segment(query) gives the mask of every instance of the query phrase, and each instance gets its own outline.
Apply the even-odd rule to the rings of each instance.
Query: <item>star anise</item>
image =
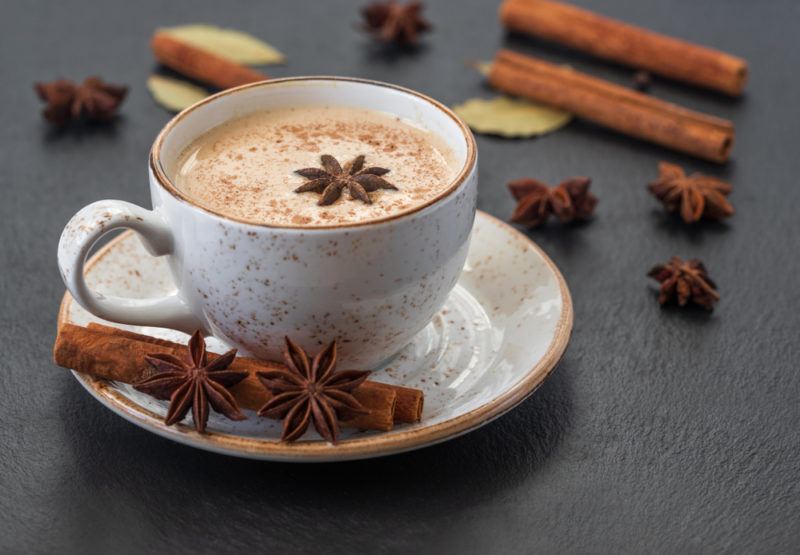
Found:
[[[698,222],[702,217],[713,219],[719,219],[731,216],[735,210],[726,197],[733,190],[730,184],[716,178],[697,173],[687,176],[681,166],[661,161],[659,165],[659,179],[649,184],[649,189],[664,205],[668,211],[673,212],[679,211],[683,220],[688,223]]]
[[[283,355],[287,369],[257,372],[258,377],[265,388],[275,395],[258,411],[259,415],[271,418],[283,418],[282,440],[291,442],[301,438],[311,422],[322,437],[335,444],[339,434],[339,419],[350,417],[368,412],[351,393],[366,380],[370,371],[334,371],[337,360],[336,341],[310,359],[306,352],[287,337]]]
[[[188,342],[188,355],[185,361],[170,354],[162,353],[147,355],[146,360],[158,373],[133,385],[136,389],[160,399],[170,399],[170,404],[165,420],[166,425],[171,425],[182,420],[191,408],[196,430],[201,433],[205,431],[210,407],[232,420],[242,420],[246,418],[241,412],[235,399],[227,389],[240,382],[249,374],[245,371],[236,371],[227,369],[235,358],[236,350],[231,350],[208,363],[205,341],[200,332],[196,331]]]
[[[71,81],[62,79],[47,83],[35,83],[35,89],[41,99],[48,103],[42,114],[50,122],[60,127],[71,121],[83,119],[90,121],[108,121],[114,117],[119,106],[127,94],[127,87],[109,84],[96,77],[88,77],[81,85],[77,85]]]
[[[413,46],[417,44],[419,33],[429,31],[432,27],[430,23],[421,16],[424,5],[420,2],[414,0],[403,5],[392,0],[388,2],[375,2],[362,9],[362,14],[365,20],[365,29],[370,32],[382,42]]]
[[[554,188],[534,179],[526,178],[511,181],[508,186],[510,191],[518,203],[511,217],[511,221],[529,227],[536,227],[544,223],[552,213],[563,222],[589,219],[597,203],[597,198],[588,191],[592,180],[586,177],[574,177],[564,181]]]
[[[661,283],[658,301],[663,305],[674,301],[680,306],[686,306],[690,301],[708,310],[712,310],[714,304],[720,297],[716,289],[716,284],[711,280],[703,263],[695,258],[686,261],[674,255],[666,264],[660,264],[652,268],[647,275]]]
[[[331,205],[341,196],[343,189],[347,188],[352,199],[360,200],[367,204],[373,203],[368,193],[380,189],[397,190],[397,187],[380,177],[391,171],[385,168],[375,167],[364,168],[365,155],[360,155],[347,164],[343,168],[333,156],[325,154],[321,156],[322,168],[305,168],[294,171],[298,174],[311,180],[294,190],[295,193],[313,192],[322,194],[318,202],[320,206]]]

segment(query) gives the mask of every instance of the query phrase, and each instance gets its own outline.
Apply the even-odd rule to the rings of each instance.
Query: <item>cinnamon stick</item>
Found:
[[[396,403],[393,414],[393,423],[415,423],[421,420],[424,403],[424,393],[418,389],[368,380],[360,389],[383,389],[393,392],[396,396]],[[234,388],[234,393],[241,406],[255,410],[261,407],[268,399],[268,395],[258,380],[252,377],[257,371],[262,371],[268,368],[283,367],[280,363],[247,358],[238,356],[237,361],[252,365],[247,368],[251,373],[251,377],[244,380]],[[95,330],[108,334],[116,335],[156,345],[185,350],[185,346],[177,343],[162,339],[92,322],[87,325],[89,330]],[[373,399],[382,397],[372,394]],[[118,381],[124,381],[114,378],[109,378]],[[219,355],[208,353],[214,357]]]
[[[376,382],[366,381],[353,392],[357,400],[371,412],[365,415],[358,415],[351,419],[342,421],[343,425],[354,428],[385,431],[391,430],[396,421],[397,392],[390,386],[386,388]],[[271,366],[282,366],[279,364],[260,361],[253,359],[244,359],[256,363],[248,376],[241,382],[229,389],[241,407],[256,410],[262,407],[269,399],[271,395],[263,386],[257,378],[256,372],[265,370]],[[237,357],[236,361],[240,360],[244,357]],[[235,364],[230,367],[235,369]]]
[[[163,32],[156,32],[151,41],[151,47],[157,60],[162,64],[183,75],[214,86],[221,89],[225,89],[268,79],[267,75],[177,39]]]
[[[154,372],[145,361],[145,354],[168,353],[178,356],[185,356],[186,346],[177,343],[103,325],[92,323],[87,328],[68,323],[60,326],[54,348],[54,362],[60,366],[101,378],[127,383],[132,383],[151,376]],[[395,419],[395,410],[399,390],[405,400],[402,405],[407,406],[413,397],[410,392],[417,391],[371,381],[367,381],[354,391],[354,396],[371,412],[343,422],[348,427],[386,431],[392,429]],[[270,394],[259,382],[256,372],[282,366],[278,363],[237,356],[230,369],[249,372],[249,376],[230,390],[242,407],[257,410],[270,398]],[[220,355],[209,352],[208,356],[212,360]]]
[[[394,414],[394,423],[415,423],[421,421],[422,413],[424,406],[424,395],[422,391],[418,389],[375,382],[368,382],[377,388],[388,388],[395,392],[397,396]]]
[[[505,0],[501,6],[499,15],[503,24],[511,30],[528,34],[582,51],[600,58],[647,71],[690,84],[718,91],[733,96],[741,95],[747,80],[748,72],[747,62],[738,57],[629,24],[565,3],[552,0]]]
[[[488,78],[493,87],[510,94],[521,96],[571,112],[577,116],[622,133],[704,159],[720,163],[728,160],[734,139],[734,125],[729,121],[689,110],[681,107],[571,69],[549,63],[539,59],[501,49],[492,64]]]

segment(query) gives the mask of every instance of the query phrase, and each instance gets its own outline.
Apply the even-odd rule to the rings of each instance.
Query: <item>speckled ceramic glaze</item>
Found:
[[[64,229],[59,246],[59,263],[66,286],[78,302],[94,315],[118,323],[164,327],[186,332],[200,329],[249,355],[276,359],[287,334],[312,352],[335,338],[340,341],[341,367],[375,368],[388,360],[413,339],[442,306],[459,278],[467,253],[475,211],[477,180],[475,141],[466,126],[444,106],[417,93],[394,86],[360,80],[332,78],[295,78],[254,84],[218,94],[182,112],[165,127],[153,146],[150,161],[152,212],[122,201],[99,201],[81,210]],[[345,105],[389,112],[411,121],[443,137],[463,167],[452,185],[429,203],[381,220],[322,228],[276,227],[237,221],[197,206],[175,189],[169,178],[180,153],[191,141],[210,128],[253,111],[299,105]],[[104,295],[90,289],[83,279],[83,262],[93,243],[106,232],[118,228],[133,228],[152,255],[166,255],[176,289],[172,294],[142,300]]]
[[[375,370],[371,379],[423,389],[425,400],[421,423],[397,426],[387,433],[346,429],[336,447],[322,440],[312,429],[299,442],[289,444],[280,442],[280,422],[257,417],[254,412],[246,410],[247,420],[234,423],[212,412],[206,434],[197,434],[189,417],[182,424],[164,426],[167,402],[156,400],[124,384],[113,383],[74,373],[81,384],[105,406],[137,425],[175,441],[220,453],[267,460],[308,461],[340,460],[373,457],[413,449],[452,438],[483,425],[516,405],[535,390],[557,363],[566,348],[572,327],[572,307],[566,284],[554,264],[528,238],[505,224],[479,211],[466,263],[456,286],[429,324],[388,364]],[[105,247],[87,263],[87,283],[99,293],[139,299],[166,294],[175,289],[165,259],[150,257],[135,236],[128,232]],[[58,323],[70,322],[82,325],[99,320],[65,295]],[[188,338],[184,334],[160,328],[124,326],[134,331],[183,342]],[[228,348],[218,340],[210,337],[209,348],[219,353]]]

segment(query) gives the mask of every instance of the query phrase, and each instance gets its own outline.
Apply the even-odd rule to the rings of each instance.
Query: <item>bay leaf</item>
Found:
[[[285,58],[283,54],[267,43],[247,33],[231,29],[227,29],[205,24],[192,24],[161,29],[161,31],[187,43],[242,64],[253,65],[268,65],[284,63]]]
[[[191,83],[182,80],[165,77],[158,75],[152,75],[148,78],[147,85],[148,89],[158,103],[169,110],[177,112],[182,110],[202,99],[209,96],[209,92]]]
[[[491,99],[474,98],[454,107],[454,111],[462,118],[472,130],[478,133],[496,135],[508,138],[528,138],[552,132],[566,125],[573,118],[570,113],[522,99],[513,99],[502,95]]]

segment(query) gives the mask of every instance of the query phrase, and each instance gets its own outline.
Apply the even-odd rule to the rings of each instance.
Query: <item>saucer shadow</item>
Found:
[[[445,443],[412,452],[363,461],[300,464],[254,461],[219,455],[173,443],[127,423],[92,400],[76,382],[63,394],[64,404],[81,405],[81,419],[91,426],[64,422],[62,441],[73,448],[74,468],[66,468],[63,479],[77,481],[76,487],[91,497],[96,490],[125,501],[128,512],[155,523],[161,513],[183,512],[182,521],[203,520],[201,512],[213,506],[216,529],[258,527],[280,521],[281,533],[317,535],[324,541],[324,530],[337,526],[337,522],[359,521],[359,528],[340,532],[356,541],[391,536],[400,525],[429,530],[428,520],[436,520],[497,495],[542,469],[556,450],[569,427],[572,399],[569,365],[565,360],[532,396],[504,416],[478,430]]]

